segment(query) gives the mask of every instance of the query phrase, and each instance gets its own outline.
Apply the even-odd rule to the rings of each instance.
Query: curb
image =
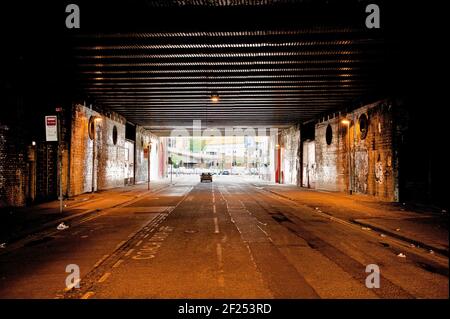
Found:
[[[449,257],[449,251],[445,249],[434,246],[417,240],[413,239],[383,228],[377,226],[373,226],[372,224],[365,223],[359,220],[357,220],[351,219],[350,221],[361,226],[368,227],[374,230],[388,235],[415,245],[416,247],[420,247],[435,251],[436,252],[447,257]]]
[[[415,246],[424,248],[430,250],[432,250],[444,256],[449,257],[449,251],[445,249],[441,248],[413,239],[385,229],[361,222],[357,220],[352,219],[348,221],[361,226],[368,227],[376,231],[386,234],[390,236],[401,240],[415,245]],[[296,200],[283,194],[277,192],[266,188],[262,187],[263,190],[267,191],[276,195],[292,201],[296,202]],[[338,219],[337,217],[333,216],[333,218]]]

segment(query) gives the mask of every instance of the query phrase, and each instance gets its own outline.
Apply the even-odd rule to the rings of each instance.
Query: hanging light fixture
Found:
[[[212,102],[215,103],[219,102],[220,98],[218,93],[216,92],[212,92],[210,97]]]

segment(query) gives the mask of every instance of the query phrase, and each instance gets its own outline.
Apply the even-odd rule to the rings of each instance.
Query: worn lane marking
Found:
[[[112,272],[105,274],[103,268],[97,268],[109,258],[115,261],[114,265],[107,264],[105,267],[112,269],[114,266],[117,267],[122,263],[117,262],[117,259],[110,257],[118,255],[116,256],[118,257],[122,254],[127,257],[137,250],[131,248],[130,250],[127,244],[128,242],[130,246],[137,240],[142,237],[145,231],[149,229],[152,231],[158,228],[160,229],[166,229],[171,228],[167,226],[165,227],[158,227],[174,209],[179,206],[182,201],[186,198],[185,194],[180,202],[165,213],[161,213],[158,217],[153,218],[145,227],[135,232],[128,235],[130,239],[126,241],[126,243],[122,245],[120,249],[116,249],[112,254],[105,255],[97,262],[95,267],[87,274],[83,280],[87,278],[92,278],[92,286],[95,287],[95,285],[108,279]],[[90,294],[83,294],[90,287],[81,287],[80,291],[73,295],[69,295],[66,297],[71,297],[75,295],[79,298],[83,297],[88,298],[92,295]],[[192,191],[192,187],[190,187],[186,194]],[[103,276],[97,281],[98,277],[103,274]],[[170,229],[171,232],[174,229]],[[86,280],[87,283],[90,280]],[[150,229],[150,225],[152,225]]]
[[[94,268],[98,267],[99,265],[109,257],[109,254],[106,254],[108,255],[104,255],[99,261],[96,261],[98,262],[94,264]]]
[[[98,281],[98,283],[101,283],[107,280],[111,274],[112,273],[108,272],[104,274]]]
[[[122,245],[126,243],[125,239],[124,241],[122,241],[116,245],[116,249],[117,249],[122,246]]]
[[[66,292],[67,292],[74,288],[77,284],[79,284],[81,280],[79,278],[73,281],[75,282],[72,283],[63,290]]]
[[[217,243],[216,248],[216,252],[219,265],[219,268],[222,268],[223,264],[223,258],[222,249],[222,245],[219,243]]]
[[[134,250],[135,249],[132,249],[128,250],[128,251],[124,256],[128,257]]]
[[[224,273],[223,266],[223,258],[222,245],[219,243],[217,243],[216,248],[216,252],[218,263],[218,270],[219,268],[218,275],[218,284],[220,287],[224,287],[224,280],[223,271]]]
[[[149,238],[143,246],[137,252],[132,258],[134,260],[146,260],[150,259],[155,258],[157,253],[165,240],[173,230],[173,227],[167,226],[161,226],[157,232],[153,236]]]
[[[86,293],[80,298],[83,299],[88,299],[94,295],[94,292],[90,291]]]
[[[225,283],[224,284],[224,279],[223,274],[219,274],[218,279],[218,283],[220,287],[224,287]]]
[[[137,247],[141,245],[143,241],[141,240],[138,242],[137,242],[135,246],[137,246]]]
[[[213,213],[216,214],[217,212],[216,211],[216,207],[217,206],[213,205]]]
[[[214,223],[215,229],[214,233],[217,233],[215,234],[219,233],[219,231],[218,218],[216,217],[214,217]]]
[[[120,264],[122,264],[124,260],[121,259],[117,261],[113,266],[113,268],[116,268],[120,266]]]

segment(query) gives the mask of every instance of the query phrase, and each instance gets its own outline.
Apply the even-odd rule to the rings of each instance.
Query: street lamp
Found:
[[[349,183],[349,194],[352,195],[352,178],[351,159],[350,140],[350,126],[351,122],[349,119],[345,118],[340,122],[343,124],[347,126],[348,145],[348,153],[347,155],[348,159]]]

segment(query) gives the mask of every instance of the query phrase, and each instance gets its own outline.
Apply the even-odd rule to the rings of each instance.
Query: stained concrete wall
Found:
[[[342,116],[323,120],[316,124],[315,131],[316,159],[316,188],[326,190],[348,192],[350,187],[357,193],[370,195],[385,200],[393,201],[398,200],[397,165],[393,150],[393,114],[392,103],[385,101],[381,101],[357,109],[344,116],[352,122],[349,126],[342,124]],[[362,134],[359,121],[363,113],[368,119],[367,135]],[[326,133],[328,125],[331,127],[332,137],[330,144],[327,143]]]
[[[314,140],[308,140],[303,141],[302,152],[301,156],[302,158],[302,171],[301,186],[308,188],[316,188],[316,174],[315,151],[315,144]]]
[[[269,172],[264,176],[266,181],[275,182],[276,178],[278,163],[276,145],[279,144],[278,137],[278,135],[273,135],[272,133],[269,137],[268,146],[268,161],[267,165],[266,172]]]
[[[150,143],[152,144],[150,158],[150,172],[151,174],[150,179],[152,180],[164,178],[167,168],[164,162],[167,157],[164,152],[162,158],[163,163],[159,159],[159,154],[162,150],[161,144],[163,144],[162,139],[158,137],[142,127],[137,126],[136,131],[136,160],[135,158],[136,168],[135,175],[136,183],[140,183],[148,181],[148,159],[144,157],[144,149],[146,149]],[[163,166],[161,170],[160,171],[160,166]]]
[[[300,148],[299,150],[300,142],[300,129],[298,125],[296,125],[281,131],[280,144],[282,155],[281,171],[282,177],[282,183],[287,184],[300,185]]]

